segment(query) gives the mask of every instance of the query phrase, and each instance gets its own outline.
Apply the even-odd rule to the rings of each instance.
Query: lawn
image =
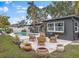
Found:
[[[7,58],[32,58],[36,56],[34,56],[35,52],[31,52],[33,51],[29,52],[25,51],[18,47],[18,45],[14,44],[12,41],[13,38],[9,36],[0,36],[0,59],[1,57],[4,58],[2,57]],[[59,58],[72,58],[70,57],[74,58],[79,57],[79,45],[72,45],[74,46],[70,45],[68,45],[65,47],[65,51],[63,52],[52,52],[50,55],[51,58],[56,58],[54,57]]]
[[[50,54],[51,57],[56,58],[79,58],[79,45],[68,45],[66,46],[65,47],[65,51],[63,52],[56,52],[56,51]]]
[[[21,49],[16,45],[12,42],[12,40],[13,38],[9,36],[0,36],[0,57],[9,58],[13,58],[11,57],[16,58],[21,57],[25,57],[29,58],[30,57],[31,59],[32,55],[33,52],[29,52],[31,53],[25,51]]]

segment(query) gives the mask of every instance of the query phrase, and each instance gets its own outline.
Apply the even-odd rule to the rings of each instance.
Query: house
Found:
[[[42,31],[45,31],[46,35],[46,36],[50,37],[49,36],[54,33],[55,34],[59,34],[59,38],[61,39],[70,40],[78,40],[79,38],[79,18],[76,16],[65,16],[67,17],[56,18],[44,21],[43,20],[43,25],[44,27],[42,28],[46,29]]]
[[[66,16],[64,17],[59,18],[55,18],[48,20],[42,21],[42,23],[40,24],[35,24],[34,28],[31,24],[32,29],[33,27],[34,29],[34,31],[38,32],[42,32],[40,31],[45,32],[46,36],[48,37],[53,34],[59,34],[59,38],[61,39],[70,40],[78,40],[79,38],[79,17],[77,16]]]
[[[15,33],[20,32],[23,30],[24,30],[28,31],[29,25],[25,24],[27,25],[16,24],[12,24],[9,28],[13,29],[14,34]]]

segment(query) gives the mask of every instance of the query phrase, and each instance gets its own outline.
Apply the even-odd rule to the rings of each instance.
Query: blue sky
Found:
[[[10,16],[10,19],[9,20],[11,24],[17,23],[17,22],[22,20],[25,19],[26,15],[27,15],[27,11],[26,11],[28,7],[28,4],[26,4],[30,1],[0,1],[0,15],[6,15]],[[35,5],[39,7],[44,7],[48,5],[48,4],[52,2],[50,1],[35,1]]]

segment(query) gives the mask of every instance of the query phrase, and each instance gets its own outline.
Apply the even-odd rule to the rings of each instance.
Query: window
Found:
[[[55,31],[58,32],[64,32],[64,22],[56,22],[55,25]]]
[[[75,29],[75,32],[78,32],[78,23],[75,23],[75,27],[74,25]]]
[[[47,24],[47,28],[48,32],[53,32],[54,30],[54,23],[52,22]]]
[[[47,26],[47,31],[50,32],[64,32],[64,22],[50,22],[52,23],[48,23]]]

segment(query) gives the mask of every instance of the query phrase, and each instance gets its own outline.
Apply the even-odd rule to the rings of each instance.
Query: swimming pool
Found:
[[[22,32],[16,32],[18,33],[14,33],[21,36],[29,36],[27,35],[31,34],[35,36],[39,35],[37,34],[39,33],[34,33]]]
[[[15,34],[23,36],[27,36],[29,34],[26,32],[19,32],[15,33]]]

